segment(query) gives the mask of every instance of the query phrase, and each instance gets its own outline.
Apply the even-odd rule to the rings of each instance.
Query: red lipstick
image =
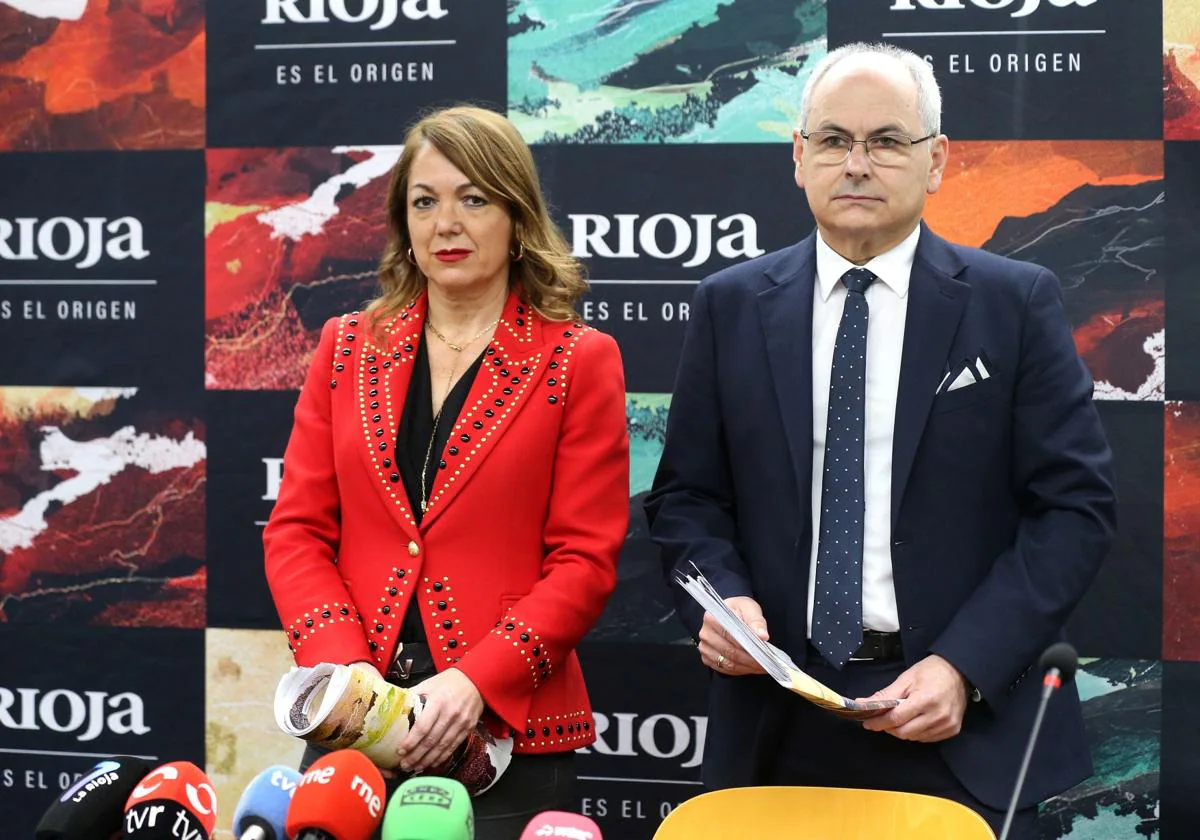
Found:
[[[440,261],[446,263],[451,263],[460,261],[469,256],[471,252],[465,249],[444,249],[436,252],[435,257]]]

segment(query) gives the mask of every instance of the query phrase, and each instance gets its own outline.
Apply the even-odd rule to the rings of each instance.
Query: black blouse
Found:
[[[461,412],[484,357],[482,352],[459,378],[444,401],[433,444],[430,450],[430,438],[434,433],[432,384],[425,336],[423,336],[413,362],[414,366],[400,421],[395,449],[398,467],[409,501],[413,517],[419,526],[423,517],[421,509],[421,473],[428,451],[430,456],[425,478],[426,491],[432,496],[437,474],[445,462],[443,456],[450,434]],[[427,642],[420,618],[418,598],[415,594],[406,612],[399,634],[400,642]]]

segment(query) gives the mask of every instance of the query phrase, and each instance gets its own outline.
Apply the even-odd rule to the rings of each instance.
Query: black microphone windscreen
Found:
[[[1065,642],[1059,642],[1046,649],[1040,658],[1039,665],[1043,673],[1053,668],[1060,672],[1063,681],[1069,681],[1074,677],[1078,664],[1078,654],[1073,646]]]
[[[130,794],[154,766],[142,759],[126,756],[116,756],[101,761],[52,803],[39,822],[35,833],[36,840],[107,840],[114,836],[120,836],[122,830],[125,804]]]

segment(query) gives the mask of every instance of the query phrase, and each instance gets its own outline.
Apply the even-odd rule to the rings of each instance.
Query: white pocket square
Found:
[[[977,381],[974,374],[969,367],[964,367],[957,376],[950,383],[946,389],[947,392],[972,385]]]
[[[974,366],[968,363],[964,363],[958,374],[951,379],[954,371],[948,371],[939,385],[938,393],[944,393],[973,385],[990,378],[991,374],[981,356],[976,358]]]
[[[982,381],[987,379],[991,376],[985,364],[982,357],[977,357],[976,362],[976,368],[979,374],[979,378],[978,381]]]

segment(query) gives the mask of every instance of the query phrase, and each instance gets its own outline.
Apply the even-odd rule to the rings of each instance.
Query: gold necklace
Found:
[[[498,324],[500,318],[498,317],[469,339],[464,344],[457,344],[451,341],[442,333],[438,330],[431,320],[426,319],[426,324],[436,337],[457,353],[461,353],[465,349]]]
[[[458,361],[458,355],[456,356],[447,378],[447,383],[441,404],[434,417],[433,425],[421,471],[421,497],[420,504],[422,515],[428,511],[428,502],[427,475],[433,448],[437,435],[437,431],[445,405],[451,390]],[[427,317],[426,325],[438,338],[457,354],[461,354],[469,346],[498,324],[500,318],[498,317],[465,343],[460,345],[449,341],[433,324]]]
[[[434,417],[432,429],[421,471],[421,495],[420,506],[423,515],[428,509],[427,475],[433,446],[437,436],[437,431],[441,416],[450,392],[457,361],[457,356],[448,376],[446,389],[440,406]]]

